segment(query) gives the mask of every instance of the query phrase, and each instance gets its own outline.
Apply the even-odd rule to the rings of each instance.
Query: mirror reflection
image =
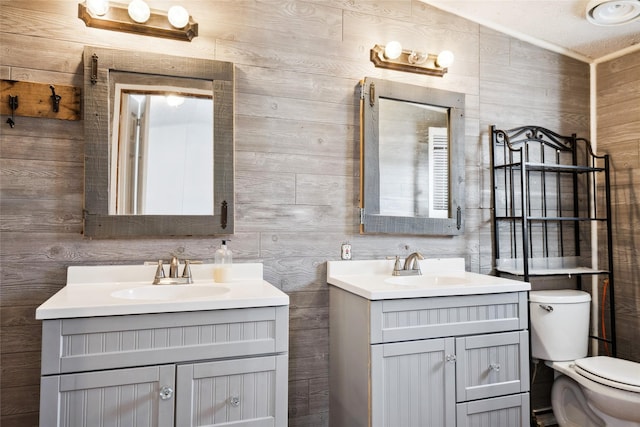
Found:
[[[186,91],[182,88],[115,84],[115,110],[120,112],[114,115],[111,168],[112,188],[110,192],[109,213],[119,215],[212,215],[214,210],[213,197],[213,149],[213,100],[210,92],[192,90]]]
[[[448,180],[449,148],[448,125],[448,112],[445,108],[429,105],[400,101],[392,99],[380,98],[379,105],[380,215],[397,216],[416,216],[436,218],[447,218],[449,214],[448,198],[449,188]]]

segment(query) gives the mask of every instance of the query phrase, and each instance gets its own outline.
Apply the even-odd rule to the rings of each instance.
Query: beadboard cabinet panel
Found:
[[[41,407],[40,418],[41,425],[61,427],[112,425],[127,425],[145,427],[173,427],[174,409],[174,400],[164,401],[159,396],[160,387],[175,387],[175,366],[144,367],[46,377],[42,379],[41,394],[49,397],[45,400],[52,405]],[[57,399],[49,398],[58,395]],[[135,401],[135,406],[129,403]]]

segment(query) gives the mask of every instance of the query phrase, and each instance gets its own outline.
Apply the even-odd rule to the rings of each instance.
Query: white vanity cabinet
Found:
[[[40,426],[112,426],[228,426],[247,427],[264,426],[283,427],[287,426],[288,305],[202,311],[54,319],[43,320],[43,333]]]
[[[527,292],[370,300],[335,286],[330,286],[330,426],[335,427],[464,427],[512,427],[529,425],[529,409]]]

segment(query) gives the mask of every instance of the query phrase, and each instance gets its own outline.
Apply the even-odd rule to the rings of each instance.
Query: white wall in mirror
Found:
[[[213,102],[210,92],[174,87],[165,87],[116,84],[116,92],[114,110],[121,113],[114,116],[112,135],[111,187],[109,209],[110,214],[123,215],[212,215],[214,210],[213,193],[214,180],[213,161]]]
[[[379,143],[380,215],[414,217],[449,218],[449,198],[448,165],[449,161],[448,114],[447,108],[390,99],[380,97],[379,102]]]

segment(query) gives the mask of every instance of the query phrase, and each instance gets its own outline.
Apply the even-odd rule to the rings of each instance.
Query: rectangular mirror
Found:
[[[433,235],[455,235],[464,232],[464,94],[381,80],[367,77],[361,85],[361,232]]]
[[[234,202],[233,176],[234,122],[234,66],[227,62],[107,49],[87,46],[84,53],[85,89],[84,93],[85,147],[85,235],[94,237],[198,235],[231,234],[234,228],[233,214]]]

